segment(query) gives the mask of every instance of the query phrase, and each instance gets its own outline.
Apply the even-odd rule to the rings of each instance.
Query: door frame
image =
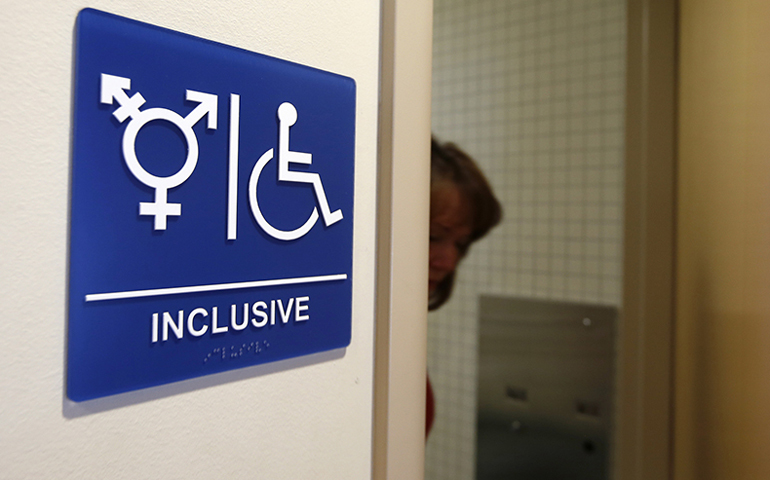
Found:
[[[433,0],[381,0],[380,100],[378,160],[377,278],[376,302],[373,449],[373,479],[378,480],[422,479],[424,475],[427,336],[427,310],[431,111],[432,32]]]
[[[673,451],[673,365],[676,168],[677,0],[627,0],[624,247],[623,252],[623,303],[619,330],[612,477],[617,480],[672,479]],[[432,44],[432,0],[381,0],[381,57],[378,165],[377,278],[373,452],[373,475],[374,480],[419,479],[424,478],[424,414],[427,326],[427,247],[429,211],[429,157]]]
[[[625,197],[623,265],[623,301],[618,342],[616,417],[612,478],[625,480],[672,479],[673,453],[673,369],[675,286],[675,251],[677,52],[677,0],[627,0],[627,10],[625,164]]]

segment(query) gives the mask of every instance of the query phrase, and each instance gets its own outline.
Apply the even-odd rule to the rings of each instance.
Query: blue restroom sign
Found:
[[[355,84],[352,79],[86,8],[79,13],[76,30],[67,373],[67,396],[80,401],[272,361],[346,347],[351,338],[351,309],[355,112]]]

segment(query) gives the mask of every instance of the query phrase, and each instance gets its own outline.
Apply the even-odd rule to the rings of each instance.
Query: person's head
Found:
[[[500,221],[502,214],[500,204],[495,197],[487,180],[471,158],[457,146],[451,143],[442,144],[432,137],[431,156],[430,241],[429,264],[429,310],[436,309],[448,300],[452,290],[457,265],[467,252],[471,244],[482,237]]]

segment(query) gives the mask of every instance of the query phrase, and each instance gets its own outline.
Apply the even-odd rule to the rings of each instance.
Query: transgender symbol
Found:
[[[166,230],[168,216],[181,216],[181,203],[167,203],[168,190],[180,185],[190,177],[196,167],[199,154],[198,140],[192,127],[208,114],[207,129],[213,130],[217,128],[217,96],[192,90],[186,90],[186,99],[200,103],[185,118],[175,112],[164,108],[151,108],[140,111],[139,109],[146,101],[138,91],[129,98],[124,90],[130,90],[131,79],[101,73],[101,103],[111,105],[115,99],[120,106],[112,114],[122,124],[126,119],[131,118],[124,132],[122,144],[123,156],[127,167],[137,180],[155,190],[154,202],[139,202],[139,214],[143,216],[154,216],[154,230]],[[179,129],[187,142],[187,157],[183,166],[177,173],[167,177],[158,177],[147,172],[137,160],[135,145],[138,132],[144,125],[154,120],[164,120],[171,123]]]

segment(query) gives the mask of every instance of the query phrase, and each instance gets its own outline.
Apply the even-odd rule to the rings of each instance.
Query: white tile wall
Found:
[[[434,0],[433,129],[440,139],[455,141],[479,162],[504,206],[504,222],[473,248],[459,270],[457,288],[450,302],[429,317],[428,364],[437,402],[436,423],[427,444],[426,478],[432,480],[473,479],[475,475],[475,427],[478,295],[486,293],[620,305],[621,275],[624,86],[625,80],[625,2],[621,0]]]

